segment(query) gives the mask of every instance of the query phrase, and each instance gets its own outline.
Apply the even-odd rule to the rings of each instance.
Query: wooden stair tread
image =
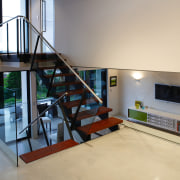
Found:
[[[87,90],[88,91],[87,89],[83,88],[82,89],[78,89],[74,90],[66,91],[68,93],[67,96],[76,95],[77,94],[81,94],[85,91]],[[60,97],[61,96],[66,92],[60,92],[55,94]]]
[[[66,108],[70,108],[78,106],[80,102],[80,100],[74,100],[76,101],[71,101],[63,103],[63,104]],[[97,98],[96,100],[93,96],[93,98],[91,98],[83,100],[82,105],[88,104],[92,104],[96,102],[97,102]]]
[[[123,122],[123,120],[117,118],[111,117],[103,120],[97,121],[99,122],[94,122],[94,123],[79,127],[76,129],[82,132],[87,135],[89,135],[98,131],[108,128],[112,127],[119,124]]]
[[[69,76],[76,76],[72,73],[58,73],[60,74],[55,74],[54,77],[58,77]],[[47,78],[52,78],[53,75],[51,74],[49,75],[43,75]]]
[[[42,67],[44,66],[40,67],[42,66],[38,67],[39,69],[43,70],[47,70],[47,69],[51,70],[55,68],[55,66],[51,66],[53,67],[49,66],[51,67],[47,66]],[[68,69],[68,67],[66,66],[59,66],[56,68],[61,69]]]
[[[78,143],[72,140],[68,140],[63,142],[62,142],[46,147],[40,149],[24,154],[20,156],[22,160],[26,163],[30,163],[31,162],[47,156],[54,153],[61,151],[74,146],[78,145]]]
[[[56,83],[52,84],[52,87],[65,86],[66,86],[72,85],[81,84],[81,81],[74,81],[70,82],[64,82]]]
[[[56,59],[35,59],[35,62],[39,63],[44,62],[54,62],[58,60]]]
[[[79,121],[83,119],[89,118],[95,116],[101,115],[112,111],[112,109],[110,108],[104,107],[103,106],[89,110],[83,111],[78,113],[77,120]],[[69,117],[72,118],[73,118],[75,114],[70,114]]]

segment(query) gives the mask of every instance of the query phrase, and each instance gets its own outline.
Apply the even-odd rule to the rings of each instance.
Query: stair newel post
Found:
[[[47,146],[49,146],[49,142],[47,136],[46,130],[45,129],[44,124],[41,118],[40,117],[40,121],[42,128],[43,132],[46,142]]]
[[[32,70],[34,63],[37,49],[40,37],[40,35],[38,35],[35,47],[33,56],[31,64],[31,69],[29,70]]]
[[[69,123],[66,117],[65,113],[64,108],[61,102],[59,101],[58,103],[60,108],[61,108],[64,119],[66,125],[71,139],[74,140],[71,130],[70,125],[69,127]]]
[[[17,53],[19,56],[19,20],[18,18],[16,22],[17,30]]]
[[[75,129],[77,117],[79,112],[84,99],[85,99],[85,90],[84,90],[79,104],[75,114],[72,121],[71,129]]]
[[[7,22],[7,53],[9,56],[9,27]]]

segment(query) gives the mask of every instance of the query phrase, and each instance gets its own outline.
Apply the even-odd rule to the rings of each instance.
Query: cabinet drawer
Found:
[[[147,113],[142,112],[130,109],[128,109],[128,116],[131,118],[145,122],[147,122]]]

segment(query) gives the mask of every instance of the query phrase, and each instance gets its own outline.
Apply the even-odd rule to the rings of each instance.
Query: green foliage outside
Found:
[[[42,82],[41,78],[37,75],[36,83],[37,85],[37,98],[38,100],[43,99],[47,97],[47,93],[48,89],[46,87]]]
[[[3,92],[4,96],[4,102],[5,106],[9,106],[14,104],[15,102],[15,98],[14,93],[10,90],[14,90],[16,93],[16,102],[20,102],[22,101],[21,96],[21,72],[10,72],[4,79],[4,94]]]
[[[4,78],[4,87],[10,89],[14,90],[16,91],[16,95],[17,99],[21,99],[21,72],[11,72],[6,76],[8,77]]]

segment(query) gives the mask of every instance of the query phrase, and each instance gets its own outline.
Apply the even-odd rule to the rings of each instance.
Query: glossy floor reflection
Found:
[[[27,165],[21,162],[18,169],[14,167],[4,158],[3,154],[0,154],[1,163],[0,168],[1,180],[10,179],[23,179],[30,180],[32,179],[47,180],[51,179],[56,180],[96,180],[120,180],[118,179],[127,180],[167,180],[171,179],[176,180],[180,179],[180,145],[138,131],[125,127],[120,130],[77,146],[67,150],[57,153],[34,162]]]

